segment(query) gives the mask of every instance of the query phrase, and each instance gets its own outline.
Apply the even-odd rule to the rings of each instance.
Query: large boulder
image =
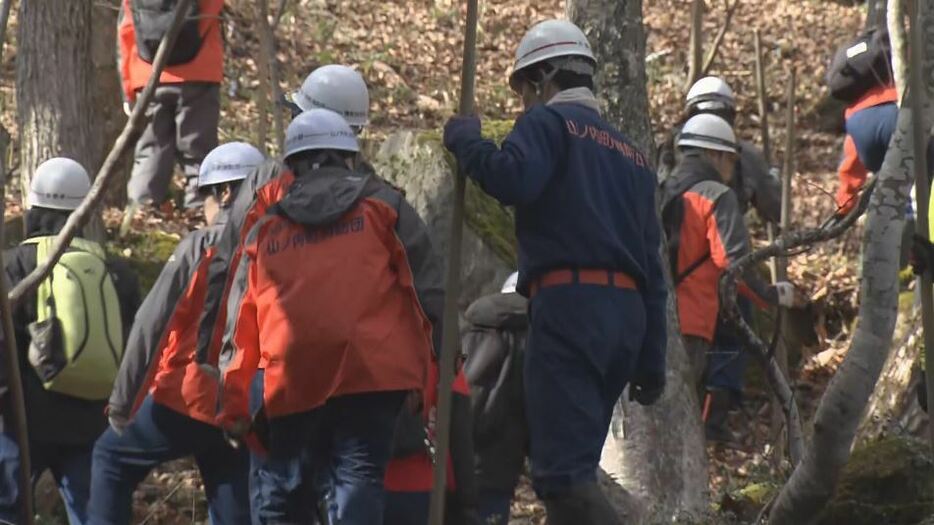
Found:
[[[887,438],[856,449],[844,470],[835,495],[821,519],[820,525],[917,525],[934,515],[934,461],[925,442],[908,438]]]
[[[453,159],[446,153],[436,132],[414,131],[398,131],[388,137],[371,159],[378,174],[404,191],[408,200],[429,227],[436,251],[444,258],[445,269],[449,252],[454,172]],[[512,211],[500,205],[469,181],[467,187],[465,203],[466,212],[464,234],[462,243],[460,310],[464,311],[470,302],[482,295],[498,291],[505,279],[516,268],[516,244]],[[501,125],[486,129],[501,130]]]

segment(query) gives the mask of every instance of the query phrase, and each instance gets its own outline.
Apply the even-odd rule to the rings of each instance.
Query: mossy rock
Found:
[[[903,438],[886,438],[855,450],[843,472],[836,494],[821,518],[820,525],[917,525],[934,515],[934,461],[924,442]]]
[[[504,206],[481,190],[472,180],[468,179],[465,194],[465,222],[508,266],[516,267],[518,258],[515,231],[515,218],[512,210]],[[500,144],[513,128],[514,121],[497,121],[484,121],[482,125],[482,135]],[[419,135],[420,140],[441,142],[442,138],[439,132],[427,132]],[[453,173],[457,169],[456,162],[453,156],[446,152],[445,157]]]
[[[138,233],[134,232],[117,241],[108,241],[107,246],[108,252],[127,260],[139,278],[141,288],[144,295],[150,290],[158,277],[165,263],[174,251],[180,240],[179,235],[156,231]]]

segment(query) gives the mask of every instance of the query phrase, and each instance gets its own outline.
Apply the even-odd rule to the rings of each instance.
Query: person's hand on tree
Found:
[[[637,402],[644,406],[649,406],[657,402],[664,392],[666,381],[664,374],[652,374],[654,375],[639,376],[632,381],[629,387],[629,400]]]
[[[808,299],[793,283],[786,281],[779,281],[774,286],[777,294],[779,306],[786,308],[793,308],[798,309],[807,307]]]

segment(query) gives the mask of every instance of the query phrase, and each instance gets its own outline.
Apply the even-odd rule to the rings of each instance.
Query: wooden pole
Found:
[[[725,0],[725,5],[726,11],[724,23],[719,30],[704,60],[699,77],[707,76],[717,56],[725,35],[728,30],[734,13],[739,5],[740,0],[734,0],[732,4],[729,4],[729,0]]]
[[[684,91],[687,92],[694,83],[700,78],[703,56],[703,24],[704,0],[693,0],[691,12],[691,25],[689,55],[689,68]]]
[[[88,194],[79,206],[68,218],[65,225],[53,241],[52,248],[48,259],[38,263],[36,268],[9,292],[9,300],[14,308],[25,294],[32,292],[49,274],[74,237],[80,232],[104,197],[110,181],[117,173],[117,165],[121,156],[137,139],[145,121],[145,114],[169,55],[193,0],[180,0],[178,4],[169,30],[161,42],[152,65],[152,73],[146,86],[141,93],[128,120],[96,176]]]
[[[268,94],[271,98],[271,105],[268,98],[265,102],[272,112],[274,131],[278,153],[282,154],[284,145],[284,131],[282,112],[279,108],[278,102],[282,97],[279,81],[278,67],[275,49],[275,39],[269,19],[268,0],[259,0],[258,5],[259,32],[261,46],[260,61],[264,70],[260,73],[265,79],[269,88]]]
[[[794,171],[796,80],[796,68],[792,66],[790,72],[787,91],[786,124],[786,139],[782,173],[782,189],[780,227],[784,233],[789,230],[792,207],[791,182]],[[787,349],[785,345],[785,337],[787,333],[787,324],[786,313],[784,307],[779,307],[776,319],[776,333],[778,337],[775,347],[775,359],[781,372],[788,378],[788,366]],[[784,456],[784,448],[785,442],[781,428],[784,417],[782,411],[777,405],[773,405],[772,418],[772,434],[776,444],[776,453],[774,457],[776,462],[780,462]],[[774,277],[776,282],[787,281],[787,257],[776,258]],[[800,457],[792,457],[792,464],[796,464]]]
[[[20,518],[24,524],[33,524],[34,512],[33,492],[31,474],[32,470],[25,403],[19,356],[12,318],[12,308],[7,296],[7,283],[5,278],[0,278],[0,315],[2,315],[3,344],[4,358],[3,365],[8,371],[8,386],[10,394],[13,419],[19,453],[19,499]],[[0,126],[0,176],[0,203],[3,203],[3,209],[0,214],[0,270],[5,268],[3,253],[5,246],[5,187],[7,179],[6,153],[10,138],[5,128]]]
[[[927,172],[927,163],[926,152],[929,139],[929,125],[924,118],[924,112],[926,93],[922,68],[924,61],[923,39],[920,15],[921,1],[910,2],[910,58],[909,77],[910,108],[912,121],[914,168],[917,202],[916,232],[930,242],[929,219],[930,190]],[[934,384],[934,293],[930,270],[919,277],[922,313],[922,322],[924,333],[927,387],[927,399],[929,410],[934,414]],[[934,417],[928,424],[929,438],[934,450]]]
[[[455,358],[459,351],[458,305],[461,273],[461,248],[463,231],[466,178],[462,166],[458,165],[455,180],[455,186],[446,280],[443,325],[443,340],[440,361],[440,378],[438,388],[438,404],[435,428],[436,438],[436,458],[433,471],[433,486],[430,503],[429,525],[443,525],[447,472],[447,459],[449,450],[452,389],[456,362]],[[463,57],[459,114],[465,116],[474,113],[474,88],[476,72],[476,48],[478,17],[478,0],[468,0]]]
[[[763,56],[762,52],[760,31],[756,27],[753,34],[754,38],[755,60],[755,73],[757,89],[758,109],[760,120],[760,130],[763,147],[763,154],[767,166],[771,167],[770,135],[768,121],[768,108]],[[769,244],[774,243],[775,237],[775,230],[773,222],[768,222],[766,225]],[[770,271],[773,284],[777,281],[776,261],[775,258],[771,258],[769,262]]]

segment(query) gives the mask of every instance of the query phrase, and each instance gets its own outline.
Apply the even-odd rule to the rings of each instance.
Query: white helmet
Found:
[[[516,59],[509,81],[511,87],[515,90],[517,86],[518,72],[535,64],[562,57],[567,57],[567,61],[562,64],[555,64],[558,69],[564,69],[583,74],[593,75],[596,61],[587,38],[581,29],[570,21],[557,19],[544,21],[533,26],[522,39],[516,51]]]
[[[38,207],[62,210],[74,210],[78,207],[90,190],[90,179],[86,170],[76,161],[68,158],[56,157],[45,161],[38,166],[32,179],[27,200],[28,207]]]
[[[338,113],[325,109],[315,108],[302,113],[292,120],[287,129],[285,147],[285,158],[302,151],[317,150],[338,150],[354,152],[359,152],[359,147],[356,135],[345,120]]]
[[[700,79],[692,85],[686,97],[686,104],[687,108],[695,108],[701,111],[709,111],[735,108],[735,99],[733,91],[730,87],[723,79],[713,76],[709,76]]]
[[[716,115],[704,113],[690,118],[683,127],[677,141],[678,147],[695,147],[704,149],[737,153],[737,141],[733,130],[727,121]]]
[[[255,147],[245,142],[231,142],[218,146],[208,153],[201,163],[198,178],[198,187],[204,187],[234,181],[240,181],[247,177],[253,170],[261,165],[265,159],[264,155]]]
[[[515,293],[517,288],[518,280],[518,272],[513,272],[506,280],[503,285],[501,291],[502,294],[506,294]]]
[[[325,108],[338,113],[353,127],[362,127],[368,123],[369,97],[367,86],[362,76],[358,72],[347,66],[341,65],[326,65],[316,69],[306,77],[300,89],[292,94],[291,99],[303,112],[315,108]]]

